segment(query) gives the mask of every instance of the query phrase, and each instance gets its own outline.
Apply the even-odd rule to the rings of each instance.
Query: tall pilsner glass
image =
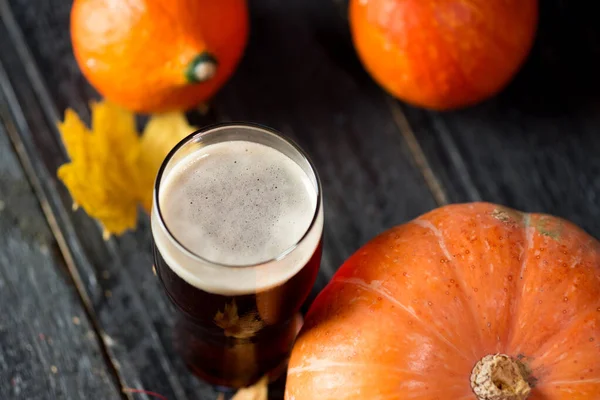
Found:
[[[178,314],[174,329],[175,347],[195,375],[214,385],[235,388],[249,385],[285,364],[296,335],[296,316],[314,284],[320,263],[322,247],[323,215],[321,186],[313,164],[297,145],[268,128],[256,125],[231,123],[211,127],[195,132],[180,142],[168,155],[160,169],[156,180],[151,221],[156,272],[168,296],[176,307]]]

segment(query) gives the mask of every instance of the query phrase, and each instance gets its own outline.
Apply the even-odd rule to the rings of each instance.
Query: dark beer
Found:
[[[309,161],[294,144],[262,128],[243,125],[228,125],[191,135],[170,154],[159,172],[152,215],[153,246],[156,271],[167,294],[178,310],[174,333],[174,345],[190,369],[199,377],[212,384],[237,388],[251,384],[267,373],[278,370],[286,362],[298,328],[296,315],[315,282],[321,258],[323,216],[318,178]]]

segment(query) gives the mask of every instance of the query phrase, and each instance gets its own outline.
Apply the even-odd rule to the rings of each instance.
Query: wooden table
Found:
[[[586,6],[560,0],[543,2],[539,36],[529,61],[511,85],[499,96],[478,106],[456,112],[436,113],[407,106],[387,96],[367,75],[356,58],[348,32],[344,0],[252,0],[252,37],[239,70],[213,101],[208,116],[191,115],[196,125],[232,120],[253,121],[269,125],[296,139],[313,157],[323,181],[326,207],[325,250],[320,275],[312,296],[319,292],[345,258],[377,233],[445,203],[483,200],[501,203],[527,211],[543,211],[567,218],[600,237],[600,37],[592,1]],[[70,0],[0,0],[0,399],[109,399],[150,397],[121,393],[122,387],[141,388],[161,393],[170,400],[215,399],[215,393],[191,376],[174,353],[168,336],[172,310],[151,271],[150,238],[147,217],[140,216],[139,230],[105,242],[96,224],[81,211],[72,212],[70,195],[56,178],[56,168],[67,160],[56,126],[67,106],[89,119],[88,100],[97,96],[84,79],[75,64],[69,39]]]

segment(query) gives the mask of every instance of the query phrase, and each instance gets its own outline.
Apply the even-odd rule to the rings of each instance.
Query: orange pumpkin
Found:
[[[442,110],[464,107],[476,103],[497,93],[511,80],[529,53],[536,31],[538,16],[538,0],[351,0],[349,9],[350,25],[354,44],[360,58],[368,71],[377,82],[393,95],[412,104],[428,108]]]
[[[368,243],[348,259],[311,306],[292,353],[287,377],[286,400],[402,399],[421,400],[600,400],[600,246],[596,240],[571,223],[548,215],[522,213],[488,202],[445,206],[383,233]]]
[[[107,99],[133,112],[150,113],[189,109],[207,100],[214,95],[233,73],[244,51],[248,35],[248,13],[246,0],[75,0],[71,10],[71,39],[76,60],[84,76]]]

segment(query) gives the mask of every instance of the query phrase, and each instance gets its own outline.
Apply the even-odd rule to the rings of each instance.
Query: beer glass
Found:
[[[177,316],[173,332],[174,346],[192,372],[210,384],[233,389],[250,385],[266,374],[276,370],[283,371],[297,332],[297,313],[313,287],[318,271],[322,252],[323,207],[320,181],[312,162],[297,144],[268,128],[254,124],[228,123],[209,127],[193,133],[184,139],[168,154],[157,175],[151,217],[155,269],[165,291],[177,310]]]

